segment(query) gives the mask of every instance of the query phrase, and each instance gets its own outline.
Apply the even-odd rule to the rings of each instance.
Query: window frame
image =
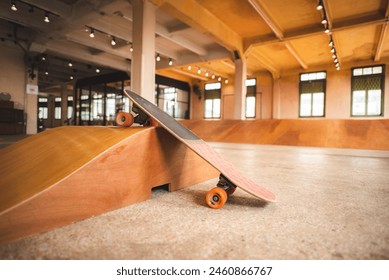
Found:
[[[204,84],[204,119],[210,119],[208,120],[217,119],[221,119],[222,112],[221,111],[221,107],[222,87],[222,83],[220,82],[215,82],[211,83],[208,83]],[[212,114],[211,112],[212,117],[207,117],[206,114],[206,108],[207,100],[211,100],[212,102]],[[214,104],[215,100],[219,100],[219,116],[217,117],[214,116]],[[220,84],[220,87],[216,89],[206,89],[208,84],[209,85],[211,84]],[[218,95],[219,98],[207,98],[207,91],[209,94],[214,94]],[[213,93],[209,93],[211,90],[212,92]],[[214,92],[219,91],[216,93]]]
[[[350,117],[355,118],[367,118],[382,117],[384,116],[385,100],[385,86],[386,64],[379,64],[377,65],[373,65],[358,67],[354,67],[351,69],[350,102]],[[357,115],[353,114],[354,98],[354,92],[357,90],[354,90],[354,81],[363,77],[376,77],[380,76],[381,95],[380,114],[376,115],[370,114],[368,112],[368,108],[369,104],[368,100],[369,94],[369,90],[365,90],[365,114],[361,115]],[[375,67],[382,67],[382,73],[373,74],[375,73],[369,74],[363,74],[363,70],[364,69],[373,68]],[[361,69],[362,73],[361,75],[354,75],[354,70]]]
[[[325,118],[326,116],[326,92],[327,76],[327,72],[325,71],[316,71],[314,72],[310,72],[300,73],[299,78],[299,97],[298,114],[299,118]],[[303,84],[312,82],[314,81],[322,81],[323,85],[323,114],[317,116],[313,115],[314,102],[314,98],[313,97],[315,93],[314,92],[308,93],[302,93],[302,90]],[[310,94],[311,98],[311,100],[310,115],[306,116],[301,114],[301,98],[303,94]],[[315,74],[317,75],[319,73],[324,73],[326,77],[322,78],[318,78],[312,79],[302,80],[302,76],[304,75],[308,75],[309,76]]]

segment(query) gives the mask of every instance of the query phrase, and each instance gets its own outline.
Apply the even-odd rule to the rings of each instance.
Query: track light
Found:
[[[324,25],[326,25],[328,22],[326,16],[327,15],[324,15],[323,20],[320,22]]]
[[[229,84],[227,83],[229,82],[227,78],[225,81],[225,84]]]
[[[11,1],[11,10],[16,12],[18,9],[17,9],[15,1]]]
[[[69,61],[68,64],[69,67],[72,67],[73,66],[72,61]]]
[[[207,78],[209,76],[209,72],[207,71],[205,75]]]
[[[322,10],[323,8],[322,0],[319,0],[318,4],[316,8],[318,10]]]
[[[335,53],[335,48],[333,46],[330,51],[332,52],[330,53]]]
[[[192,66],[190,64],[188,67],[189,72],[192,68]]]
[[[99,68],[96,68],[96,73],[100,73],[101,72]]]
[[[219,83],[220,82],[222,78],[219,76],[218,79]]]
[[[90,33],[89,36],[90,38],[94,38],[95,37],[94,30],[95,29],[90,29]]]
[[[337,57],[338,56],[334,53],[332,56],[333,59],[336,59]]]
[[[133,44],[131,44],[130,49],[130,50],[132,53],[134,49],[133,48]]]
[[[50,23],[50,21],[48,12],[46,12],[44,18],[44,22],[49,23]]]
[[[170,57],[169,62],[169,66],[172,66],[173,65],[173,61]]]
[[[114,46],[116,45],[116,41],[115,37],[112,37],[111,41],[111,45]]]
[[[324,32],[327,34],[330,34],[331,31],[330,30],[328,26],[329,25],[327,25]]]
[[[198,68],[197,73],[200,74],[201,74],[201,70],[202,69]]]
[[[214,79],[215,79],[215,74],[212,74],[211,78]]]
[[[334,42],[333,44],[332,38],[329,42],[329,46],[332,47],[334,46]]]
[[[46,54],[42,54],[41,60],[44,61],[46,60]]]
[[[160,55],[158,54],[157,53],[156,60],[157,61],[159,62],[161,59]]]

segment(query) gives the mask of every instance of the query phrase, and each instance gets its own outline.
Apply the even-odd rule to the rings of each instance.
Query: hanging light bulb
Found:
[[[49,23],[50,23],[49,15],[46,11],[44,18],[44,22]]]
[[[215,79],[215,74],[212,74],[211,78],[214,79]]]
[[[111,45],[114,46],[116,45],[116,41],[115,37],[112,37],[111,41]]]
[[[157,53],[156,60],[157,61],[159,62],[161,59],[160,55],[158,54]]]
[[[89,37],[92,38],[96,37],[95,36],[94,31],[95,30],[91,28],[90,31]]]
[[[222,78],[219,76],[218,79],[219,83],[220,82]]]
[[[169,66],[172,66],[173,65],[173,61],[170,57],[169,59]]]
[[[101,72],[99,68],[96,68],[96,73],[100,73]]]
[[[69,61],[68,66],[71,67],[73,66],[72,61]]]

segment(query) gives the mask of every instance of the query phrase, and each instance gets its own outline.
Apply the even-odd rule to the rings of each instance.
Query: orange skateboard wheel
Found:
[[[227,200],[228,196],[226,192],[223,188],[217,187],[212,189],[206,194],[206,204],[210,207],[214,209],[219,209],[223,207]]]
[[[119,112],[116,116],[116,124],[119,126],[130,127],[134,122],[134,117],[131,113],[123,112]]]

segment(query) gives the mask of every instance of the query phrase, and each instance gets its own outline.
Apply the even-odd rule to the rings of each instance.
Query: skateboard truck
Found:
[[[151,124],[150,117],[142,111],[139,107],[134,104],[132,108],[132,110],[137,116],[135,117],[134,122],[144,126],[149,126]]]
[[[223,207],[227,200],[229,196],[233,194],[236,190],[237,186],[231,182],[222,174],[220,174],[218,184],[217,182],[217,187],[210,190],[206,195],[206,202],[209,207],[217,209]]]

